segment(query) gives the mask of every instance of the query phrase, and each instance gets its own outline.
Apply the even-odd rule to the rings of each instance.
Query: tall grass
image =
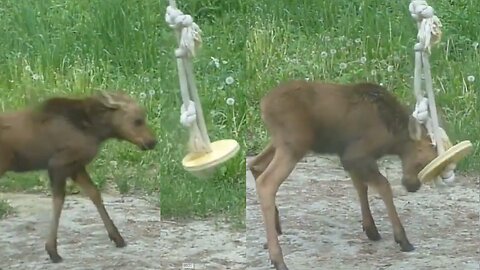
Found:
[[[13,209],[8,203],[8,202],[4,200],[0,200],[0,219],[1,219],[6,216],[12,213]]]
[[[157,197],[164,218],[198,216],[206,216],[219,213],[243,223],[245,204],[244,158],[245,132],[246,93],[244,83],[244,63],[245,25],[242,21],[243,16],[235,16],[244,10],[240,2],[231,2],[218,9],[218,1],[177,1],[181,10],[192,15],[203,31],[204,44],[199,54],[194,60],[197,83],[211,140],[234,138],[243,146],[240,153],[219,170],[212,179],[198,180],[182,169],[180,161],[186,153],[187,132],[179,123],[181,101],[174,52],[177,46],[174,33],[164,21],[167,1],[88,0],[70,1],[50,0],[40,1],[26,0],[22,1],[4,0],[0,9],[0,103],[2,111],[18,109],[53,95],[84,96],[99,88],[125,88],[147,108],[149,120],[159,139],[159,144],[155,151],[145,153],[126,143],[108,142],[92,166],[91,171],[96,182],[102,187],[108,182],[112,182],[122,192],[146,193]],[[32,189],[45,181],[45,173],[9,174],[0,183],[0,188],[4,190],[19,190]],[[231,75],[235,83],[227,85],[224,80]],[[235,105],[227,105],[226,98],[236,99]],[[212,59],[219,59],[218,68]]]
[[[249,124],[248,137],[248,148],[250,153],[258,152],[265,143],[267,135],[260,118],[258,103],[261,97],[279,81],[290,79],[310,79],[340,82],[371,81],[381,83],[408,104],[414,104],[413,81],[414,56],[413,47],[416,42],[417,29],[408,9],[408,1],[362,1],[358,0],[346,1],[278,1],[268,0],[255,3],[252,10],[261,15],[255,17],[246,43],[247,65],[247,75],[249,83],[249,94],[247,102]],[[480,84],[480,52],[478,31],[473,25],[479,24],[477,3],[472,0],[451,1],[428,1],[435,9],[443,24],[443,41],[432,50],[431,62],[434,87],[436,91],[436,102],[445,112],[448,124],[447,132],[454,143],[468,139],[474,143],[474,153],[460,163],[458,168],[465,171],[480,170],[480,106],[479,102]]]

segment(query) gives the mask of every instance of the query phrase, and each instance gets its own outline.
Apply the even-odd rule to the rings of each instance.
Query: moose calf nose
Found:
[[[418,191],[421,186],[421,183],[419,182],[416,184],[410,184],[405,186],[408,192],[414,192]]]
[[[145,145],[148,150],[150,150],[154,148],[155,148],[156,144],[157,144],[157,140],[152,140],[148,142],[145,144]]]

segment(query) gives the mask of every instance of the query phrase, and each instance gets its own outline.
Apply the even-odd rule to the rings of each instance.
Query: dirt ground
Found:
[[[44,249],[44,244],[50,222],[51,212],[51,198],[40,194],[5,194],[0,194],[0,198],[8,200],[10,205],[14,207],[17,213],[0,221],[0,270],[17,269],[21,270],[48,269],[65,269],[80,270],[103,269],[157,269],[245,269],[245,233],[233,231],[225,225],[219,225],[210,220],[183,222],[160,222],[160,210],[143,198],[103,195],[107,210],[128,244],[125,248],[115,248],[108,238],[102,222],[94,206],[86,197],[79,195],[67,196],[59,227],[58,250],[64,261],[58,264],[51,264]]]
[[[279,237],[287,266],[294,270],[323,269],[480,269],[480,225],[479,221],[480,205],[479,197],[480,187],[480,176],[463,177],[456,173],[456,180],[453,185],[442,189],[425,185],[417,193],[407,193],[401,185],[400,180],[401,173],[398,160],[392,158],[379,163],[385,176],[389,178],[395,196],[394,200],[408,237],[416,249],[410,253],[400,252],[400,248],[394,241],[391,227],[383,202],[377,194],[368,193],[373,216],[383,240],[376,242],[370,242],[362,231],[360,208],[356,192],[346,173],[342,170],[336,157],[308,156],[298,164],[295,170],[279,189],[277,199],[284,235]],[[262,218],[255,190],[255,185],[252,174],[247,170],[247,270],[271,270],[267,252],[262,246],[266,239]]]

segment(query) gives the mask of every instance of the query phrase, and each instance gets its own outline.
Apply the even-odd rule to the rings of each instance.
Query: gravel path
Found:
[[[339,165],[339,161],[336,157],[308,156],[298,164],[295,170],[280,188],[277,198],[284,234],[279,238],[288,267],[295,270],[320,269],[460,269],[480,269],[480,226],[479,219],[480,203],[479,198],[480,176],[463,177],[458,175],[454,186],[440,189],[425,185],[416,193],[407,193],[399,182],[401,173],[398,160],[392,158],[381,162],[382,171],[389,179],[393,189],[395,204],[408,236],[416,250],[411,253],[403,253],[394,242],[391,226],[383,203],[378,194],[368,193],[373,215],[382,238],[379,242],[370,242],[362,231],[360,209],[356,192],[349,178]],[[266,239],[263,223],[255,190],[255,185],[252,174],[247,170],[247,252],[248,270],[271,270],[267,252],[262,246]]]
[[[15,269],[23,270],[46,269],[58,270],[63,269],[81,270],[102,269],[134,269],[138,270],[149,269],[245,269],[245,233],[233,231],[225,225],[219,225],[210,220],[182,222],[160,222],[160,210],[144,199],[133,197],[122,197],[103,194],[107,210],[127,243],[126,248],[116,248],[108,238],[100,218],[94,206],[86,197],[79,195],[67,196],[60,223],[58,239],[58,250],[64,261],[58,264],[52,264],[43,248],[51,217],[51,198],[40,194],[24,194],[2,193],[0,198],[8,200],[17,213],[0,221],[0,270]],[[193,264],[194,268],[188,268]]]

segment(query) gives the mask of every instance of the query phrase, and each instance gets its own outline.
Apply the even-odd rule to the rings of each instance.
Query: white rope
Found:
[[[175,52],[176,57],[195,57],[196,49],[200,47],[202,41],[200,36],[201,30],[197,24],[193,22],[192,16],[183,14],[181,11],[172,6],[168,6],[165,18],[170,27],[178,31],[180,34],[179,48]]]
[[[417,22],[418,31],[417,35],[418,43],[414,45],[415,56],[414,91],[417,102],[412,116],[416,118],[421,124],[424,124],[432,141],[432,143],[437,149],[437,154],[440,155],[444,153],[448,139],[446,132],[439,126],[438,118],[433,90],[432,81],[430,70],[429,55],[431,52],[431,47],[439,42],[442,34],[441,29],[442,25],[438,17],[434,15],[434,9],[424,0],[412,0],[409,6],[409,10],[413,19]],[[454,170],[456,166],[455,164],[449,164],[444,170],[441,175],[434,181],[438,185],[444,185],[445,182],[453,182],[455,178]],[[428,98],[424,98],[424,91],[422,91],[422,74],[423,72],[425,86]]]
[[[195,106],[194,102],[190,100],[187,107],[183,103],[181,106],[181,112],[180,121],[182,125],[188,128],[195,124],[197,119]]]
[[[179,46],[175,51],[175,55],[177,59],[177,66],[179,77],[180,86],[183,103],[181,107],[180,123],[189,129],[190,134],[189,145],[190,151],[197,153],[203,153],[210,152],[210,140],[208,136],[206,127],[200,102],[198,95],[191,62],[190,58],[194,57],[197,49],[201,46],[202,41],[200,36],[201,30],[193,20],[190,15],[186,15],[176,8],[176,4],[174,0],[170,0],[170,5],[166,8],[165,20],[168,25],[176,31],[178,44]]]

